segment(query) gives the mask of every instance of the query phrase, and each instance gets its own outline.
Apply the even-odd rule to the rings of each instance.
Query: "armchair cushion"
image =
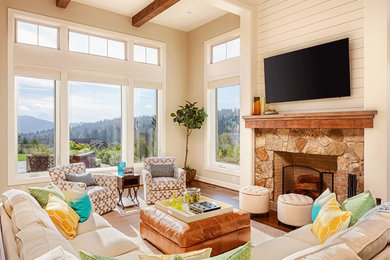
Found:
[[[170,177],[158,177],[156,178],[152,178],[152,183],[150,189],[151,190],[176,190],[181,188],[181,184],[180,183],[177,179]]]
[[[79,182],[84,183],[88,186],[96,186],[97,184],[91,173],[82,173],[78,174],[66,174],[66,180],[72,182]]]
[[[85,164],[83,163],[76,163],[74,164],[66,165],[54,168],[49,169],[49,174],[51,178],[51,180],[55,183],[63,181],[66,181],[66,174],[74,174],[85,173],[86,169]]]
[[[160,177],[174,177],[174,164],[172,163],[164,164],[160,164],[152,163],[150,166],[151,170],[150,171],[151,173],[153,178]]]

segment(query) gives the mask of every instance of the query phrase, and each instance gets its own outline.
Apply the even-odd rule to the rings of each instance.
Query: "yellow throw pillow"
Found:
[[[75,238],[78,224],[80,219],[79,215],[67,204],[63,200],[52,194],[49,194],[49,198],[48,203],[45,210],[49,215],[51,219],[64,236],[72,239]]]
[[[347,211],[342,211],[339,207],[336,200],[332,197],[320,210],[317,217],[315,221],[312,225],[311,230],[317,238],[320,243],[324,243],[327,239],[335,234],[341,230],[347,229],[350,221],[351,216],[351,212]]]

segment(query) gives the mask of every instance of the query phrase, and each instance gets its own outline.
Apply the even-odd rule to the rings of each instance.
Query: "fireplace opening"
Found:
[[[296,165],[287,165],[282,167],[282,194],[289,193],[295,193],[299,194],[306,195],[314,199],[316,199],[322,192],[328,188],[333,192],[334,190],[334,172],[328,171],[320,171],[314,168],[308,166],[300,165]]]

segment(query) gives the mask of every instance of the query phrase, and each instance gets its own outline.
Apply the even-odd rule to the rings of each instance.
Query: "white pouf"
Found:
[[[298,227],[308,224],[312,223],[311,214],[312,210],[313,200],[311,197],[299,194],[289,193],[291,194],[284,194],[279,196],[277,203],[277,216],[279,221],[285,224]]]
[[[250,213],[257,214],[268,213],[269,211],[269,203],[270,197],[269,190],[266,188],[259,186],[247,186],[241,188],[239,194],[239,203],[240,209]]]

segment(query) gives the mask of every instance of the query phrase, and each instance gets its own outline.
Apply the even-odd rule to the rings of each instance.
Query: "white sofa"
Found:
[[[4,246],[0,248],[0,252],[4,253],[4,259],[8,260],[31,259],[35,259],[41,250],[43,254],[61,245],[64,250],[78,257],[78,250],[83,250],[90,253],[104,255],[114,257],[118,259],[138,259],[138,254],[141,253],[136,245],[132,242],[130,238],[113,227],[102,217],[96,213],[92,213],[86,221],[78,225],[76,238],[69,240],[64,238],[51,220],[48,215],[39,205],[33,197],[23,191],[13,190],[14,202],[0,203],[1,229],[1,238],[0,245]],[[42,231],[50,233],[48,236],[38,234]],[[30,229],[30,234],[26,235],[26,230]],[[36,230],[36,234],[31,233],[31,229]],[[15,212],[9,216],[10,210]],[[22,202],[26,208],[22,209]],[[44,236],[46,240],[39,240]]]
[[[321,250],[326,250],[329,246],[339,244],[345,244],[363,260],[373,259],[378,260],[390,260],[390,213],[378,212],[355,224],[354,226],[338,233],[327,240],[324,244],[320,245],[317,239],[310,229],[312,224],[309,224],[288,233],[283,236],[275,238],[264,243],[254,247],[252,253],[252,259],[259,260],[277,260],[284,259],[286,260],[301,259],[298,255],[313,254]],[[306,259],[336,259],[334,258],[303,258]],[[352,259],[340,257],[339,259]]]

